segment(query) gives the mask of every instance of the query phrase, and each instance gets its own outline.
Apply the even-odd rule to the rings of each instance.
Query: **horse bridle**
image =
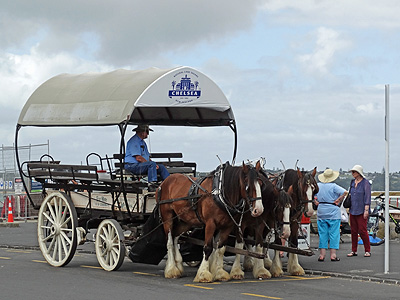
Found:
[[[286,203],[285,202],[284,206],[280,205],[279,206],[275,206],[274,210],[274,214],[275,216],[276,212],[278,209],[282,211],[283,212],[286,208],[290,209],[291,208],[290,197],[288,197]],[[279,235],[280,234],[281,234],[283,226],[286,225],[290,225],[291,221],[290,218],[288,222],[282,221],[276,221],[276,229]],[[280,198],[282,193],[286,193],[286,192],[283,188],[279,190],[280,196],[279,196]]]
[[[295,213],[291,219],[291,221],[298,221],[299,217],[304,213],[305,213],[305,208],[308,203],[312,203],[313,199],[307,200],[309,199],[304,199],[303,194],[306,194],[304,193],[303,192],[302,183],[300,179],[299,177],[297,184],[297,190],[302,192],[297,192],[296,194],[300,201],[296,208],[294,209]],[[308,177],[311,177],[311,174],[312,173],[308,172],[304,174],[306,184],[304,185],[308,188],[304,189],[307,190],[310,185],[313,191],[317,188],[316,184],[314,184],[310,181],[313,181]]]

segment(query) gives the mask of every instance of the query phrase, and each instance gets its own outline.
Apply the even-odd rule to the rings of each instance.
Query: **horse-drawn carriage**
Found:
[[[203,248],[207,249],[207,257],[211,254],[213,248],[224,246],[227,240],[217,245],[213,244],[214,231],[221,233],[221,228],[214,228],[212,233],[208,230],[200,234],[200,240],[193,227],[207,227],[211,216],[202,205],[205,200],[219,198],[225,201],[225,215],[233,213],[223,196],[229,193],[229,201],[235,199],[234,210],[251,210],[256,218],[263,212],[256,206],[261,199],[261,185],[267,185],[260,178],[260,165],[256,168],[244,164],[240,167],[223,166],[214,172],[210,182],[196,181],[196,164],[172,160],[183,156],[179,153],[152,154],[152,159],[162,159],[172,175],[163,182],[156,192],[149,192],[145,179],[127,173],[124,169],[125,145],[125,134],[130,126],[142,124],[176,126],[229,126],[234,134],[233,164],[236,156],[237,134],[233,112],[226,98],[217,85],[201,72],[188,67],[180,67],[166,70],[153,68],[139,71],[119,70],[107,73],[88,73],[77,75],[64,74],[51,78],[35,90],[23,108],[18,121],[15,138],[18,165],[30,203],[38,210],[38,242],[43,256],[51,266],[64,266],[70,262],[79,244],[85,243],[87,234],[93,229],[97,230],[94,243],[97,258],[102,268],[108,271],[117,270],[122,264],[127,252],[132,261],[156,264],[171,250],[173,259],[186,261],[203,260]],[[49,127],[116,126],[121,134],[119,153],[104,157],[92,152],[86,158],[87,164],[64,164],[47,154],[42,155],[41,160],[21,162],[18,153],[18,137],[20,129],[27,126]],[[165,224],[176,224],[176,218],[182,213],[172,210],[167,213],[165,208],[175,206],[182,201],[188,205],[190,213],[178,233]],[[41,201],[35,202],[30,194],[29,183],[34,180],[42,184],[43,190]],[[236,217],[228,218],[229,226],[225,228],[225,240],[235,227]],[[231,247],[230,251],[263,258],[265,254],[245,251]],[[279,246],[274,248],[308,255],[310,252]],[[231,188],[227,189],[228,168],[233,168]],[[186,185],[191,191],[191,196],[186,189],[179,193],[171,193]],[[98,164],[89,164],[93,158],[98,159]],[[213,217],[213,225],[222,223]],[[213,211],[223,210],[217,204]],[[180,259],[176,252],[185,252]],[[196,218],[194,226],[187,225]],[[170,238],[169,233],[173,233],[174,242]],[[202,278],[198,281],[210,281]],[[177,245],[178,239],[182,250]]]

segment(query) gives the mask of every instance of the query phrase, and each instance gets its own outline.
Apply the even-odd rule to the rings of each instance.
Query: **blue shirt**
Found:
[[[326,183],[318,182],[319,192],[316,194],[317,200],[319,203],[318,207],[317,214],[318,219],[329,219],[334,220],[341,219],[341,214],[340,207],[334,204],[333,204],[335,200],[341,196],[346,190],[340,186],[335,183],[331,182],[330,183]]]
[[[369,205],[370,207],[371,201],[371,186],[369,182],[369,181],[364,178],[358,184],[356,188],[355,186],[355,182],[354,178],[351,182],[351,192],[350,190],[351,196],[351,206],[349,212],[353,215],[359,215],[363,214],[365,209],[365,205]]]
[[[140,163],[136,160],[135,156],[138,155],[142,156],[144,158],[148,161],[150,160],[150,155],[148,150],[147,145],[144,140],[140,138],[136,133],[133,137],[131,137],[127,143],[126,149],[125,160],[126,163]]]

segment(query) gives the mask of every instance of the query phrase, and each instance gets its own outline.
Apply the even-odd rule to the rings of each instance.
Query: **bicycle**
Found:
[[[381,240],[377,235],[379,230],[379,226],[380,222],[385,222],[385,213],[384,192],[373,199],[376,201],[376,205],[373,210],[369,217],[367,225],[367,229],[371,237],[370,240],[370,245],[375,246],[383,244],[385,240],[384,236]],[[396,225],[394,229],[396,233],[400,234],[400,221],[396,220],[389,211],[389,217],[391,221]],[[400,211],[400,208],[389,204],[389,208],[396,209]]]

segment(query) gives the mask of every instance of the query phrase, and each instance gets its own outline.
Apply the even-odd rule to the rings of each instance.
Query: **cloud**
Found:
[[[86,38],[93,39],[96,45],[87,54],[99,60],[117,65],[126,65],[137,59],[148,59],[157,57],[164,53],[178,50],[185,51],[192,49],[204,41],[212,43],[217,42],[235,32],[249,28],[252,24],[254,15],[260,2],[256,0],[242,1],[217,1],[205,0],[199,5],[190,4],[185,0],[161,1],[150,0],[146,1],[134,0],[116,1],[100,1],[88,0],[83,2],[77,0],[65,2],[57,2],[49,0],[41,1],[40,5],[30,1],[16,0],[2,4],[1,15],[8,16],[3,22],[3,27],[8,29],[2,31],[1,48],[6,49],[20,46],[37,33],[42,32],[37,37],[40,51],[49,55],[63,51],[72,52],[83,47]]]
[[[299,2],[285,0],[245,1],[202,1],[201,5],[181,0],[164,1],[99,1],[95,0],[62,2],[48,0],[40,1],[14,0],[4,2],[0,9],[0,137],[3,145],[11,145],[14,140],[15,125],[21,108],[34,90],[43,82],[60,73],[83,73],[89,71],[107,71],[119,68],[141,69],[153,66],[164,68],[180,65],[189,65],[205,73],[220,86],[232,105],[237,121],[239,142],[237,162],[262,156],[267,157],[267,167],[281,167],[280,160],[291,168],[299,158],[299,166],[310,169],[316,165],[322,169],[328,166],[337,169],[361,163],[366,171],[382,169],[384,159],[383,154],[384,83],[391,83],[392,112],[399,110],[399,87],[392,83],[398,76],[398,33],[399,23],[397,1],[385,1],[377,3],[370,1],[315,1],[307,0]],[[233,137],[229,128],[157,128],[149,140],[153,151],[183,152],[185,159],[198,162],[200,171],[209,171],[218,164],[217,153],[224,162],[232,157]],[[91,151],[111,154],[118,151],[118,128],[83,128],[69,129],[29,128],[21,131],[21,143],[43,143],[50,139],[50,151],[64,162],[79,163]],[[400,120],[394,112],[391,117],[393,168],[400,168],[400,138],[397,133]]]
[[[315,72],[319,75],[323,75],[328,74],[334,61],[336,53],[346,49],[350,46],[350,42],[342,38],[338,32],[334,30],[325,27],[321,27],[317,29],[316,35],[315,48],[311,54],[299,55],[299,60],[307,71],[311,73]]]
[[[383,0],[378,3],[373,0],[352,0],[354,1],[340,0],[336,1],[322,0],[317,1],[313,0],[296,1],[286,0],[275,0],[271,1],[266,1],[263,7],[270,17],[270,22],[282,24],[312,24],[318,26],[322,25],[329,26],[336,26],[358,28],[378,28],[388,30],[397,30],[400,26],[400,21],[398,17],[398,2],[395,0]]]

